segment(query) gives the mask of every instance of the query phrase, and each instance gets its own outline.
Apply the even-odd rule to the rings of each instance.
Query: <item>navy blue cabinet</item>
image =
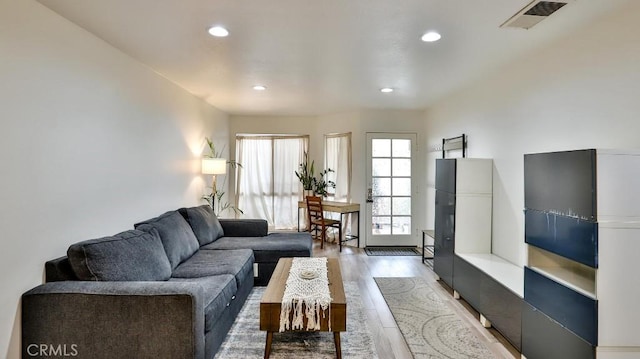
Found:
[[[551,279],[529,268],[525,268],[525,299],[529,304],[543,312],[548,316],[556,321],[562,326],[574,333],[593,346],[597,346],[597,316],[598,312],[597,301],[591,297],[574,290]]]
[[[598,226],[596,222],[579,218],[565,216],[548,211],[542,211],[527,208],[525,211],[525,242],[529,244],[583,264],[596,269],[598,265]]]
[[[522,352],[529,359],[579,359],[596,357],[600,359],[640,358],[640,337],[636,334],[640,316],[637,306],[640,301],[640,287],[636,278],[640,270],[640,190],[638,185],[640,176],[640,151],[600,150],[586,150],[532,154],[524,156],[525,230],[528,258],[524,279],[524,294],[525,304],[522,317]]]
[[[595,293],[595,272],[598,267],[598,247],[596,150],[586,150],[530,154],[524,156],[525,194],[525,241],[529,246],[529,259],[524,278],[524,299],[527,304],[523,313],[523,354],[530,359],[545,359],[550,358],[577,359],[593,357],[598,343],[598,304]],[[534,333],[545,329],[545,333]]]

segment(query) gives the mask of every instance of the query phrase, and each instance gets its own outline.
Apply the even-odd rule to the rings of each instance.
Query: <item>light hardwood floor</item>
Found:
[[[336,244],[325,244],[324,249],[320,249],[320,242],[314,241],[314,256],[335,257],[339,258],[344,281],[357,281],[368,318],[368,324],[372,332],[378,354],[380,359],[403,359],[412,357],[407,345],[386,303],[373,279],[375,277],[421,277],[427,280],[447,304],[451,306],[461,319],[470,324],[472,330],[485,345],[494,353],[496,358],[519,358],[520,354],[494,329],[485,329],[478,320],[479,316],[464,300],[457,300],[453,298],[451,289],[435,279],[435,274],[429,267],[422,263],[420,256],[367,256],[363,249],[345,246],[341,254]]]

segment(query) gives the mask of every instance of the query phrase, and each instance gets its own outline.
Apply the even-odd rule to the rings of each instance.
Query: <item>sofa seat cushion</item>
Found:
[[[182,262],[193,255],[199,249],[199,243],[189,225],[177,211],[171,211],[165,213],[158,217],[139,223],[135,224],[135,228],[152,234],[158,236],[161,240],[168,258],[171,264],[171,268],[174,269]]]
[[[223,237],[212,243],[200,248],[208,250],[252,249],[257,263],[277,262],[281,257],[309,257],[312,253],[312,240],[309,232],[294,232],[292,233],[273,233],[263,237]]]
[[[182,208],[178,210],[179,212],[188,223],[192,229],[200,245],[205,245],[213,242],[219,238],[224,236],[224,231],[217,217],[209,205],[202,205],[202,206],[187,208]]]
[[[171,267],[160,238],[145,232],[134,230],[130,230],[115,235],[76,243],[70,246],[67,252],[70,265],[78,279],[88,281],[167,281],[171,275]]]
[[[242,249],[239,250],[227,250],[223,251],[211,250],[199,251],[190,258],[178,266],[172,273],[172,278],[195,278],[227,274],[235,276],[238,287],[249,276],[253,277],[253,268],[254,258],[252,250]]]
[[[220,275],[195,278],[171,278],[170,281],[181,282],[189,282],[199,284],[203,289],[204,294],[205,318],[205,333],[209,331],[234,299],[238,288],[235,279],[233,275],[226,274]]]

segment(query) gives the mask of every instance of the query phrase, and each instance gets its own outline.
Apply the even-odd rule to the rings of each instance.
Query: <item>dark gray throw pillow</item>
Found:
[[[199,249],[199,243],[189,225],[181,215],[176,211],[171,211],[165,213],[158,217],[139,223],[135,224],[135,228],[152,234],[158,236],[161,240],[172,269],[175,269],[180,263],[189,258]]]
[[[95,281],[161,281],[168,280],[172,272],[171,267],[160,238],[139,230],[130,230],[112,236],[89,240],[77,243],[70,246],[67,253],[72,269],[80,280]]]
[[[180,214],[182,215],[189,224],[193,231],[201,247],[202,246],[211,243],[224,236],[224,231],[217,217],[209,205],[202,205],[202,206],[187,208],[183,208],[179,209]]]

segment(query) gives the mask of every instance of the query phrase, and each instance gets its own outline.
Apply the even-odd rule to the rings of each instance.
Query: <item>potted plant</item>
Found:
[[[308,153],[304,151],[304,158],[303,163],[299,164],[299,171],[295,171],[295,174],[301,183],[305,192],[305,197],[308,195],[312,195],[314,187],[314,179],[315,181],[314,172],[314,161],[309,163]]]
[[[215,187],[211,186],[211,193],[203,195],[202,199],[206,201],[212,208],[215,214],[219,215],[228,210],[232,210],[236,214],[243,214],[243,211],[227,201],[223,201],[223,197],[225,196],[225,192]],[[213,142],[209,138],[205,138],[209,149],[209,153],[203,155],[204,158],[221,158],[225,148],[224,148],[219,152],[217,151]],[[234,169],[238,167],[242,168],[241,164],[234,160],[228,160],[225,162]],[[221,187],[225,189],[226,181],[226,175]]]
[[[334,172],[332,169],[328,168],[319,173],[319,178],[313,178],[314,189],[314,193],[318,195],[323,197],[327,197],[329,188],[335,188],[336,186],[335,182],[325,179],[326,175],[330,172]]]
[[[335,188],[336,184],[332,181],[326,180],[326,175],[330,172],[335,172],[329,168],[324,170],[319,173],[317,179],[315,176],[315,165],[314,161],[309,162],[308,153],[305,151],[303,163],[299,164],[299,171],[295,171],[295,174],[301,183],[305,192],[303,196],[316,195],[324,197],[328,196],[328,188]]]

